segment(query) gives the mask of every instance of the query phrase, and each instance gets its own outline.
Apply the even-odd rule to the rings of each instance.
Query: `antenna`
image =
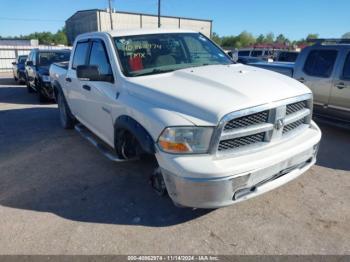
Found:
[[[111,30],[115,29],[113,28],[113,24],[112,9],[112,0],[109,0],[109,12],[110,18]]]
[[[161,14],[161,0],[158,0],[158,28],[162,27],[161,26],[160,16]]]

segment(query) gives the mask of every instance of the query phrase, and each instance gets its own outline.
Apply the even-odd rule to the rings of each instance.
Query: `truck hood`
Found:
[[[228,113],[276,101],[306,94],[312,92],[306,86],[293,79],[271,71],[239,64],[234,64],[230,65],[214,65],[183,69],[168,73],[146,76],[127,78],[133,85],[128,89],[131,94],[159,107],[176,112],[196,125],[217,125],[221,118]]]

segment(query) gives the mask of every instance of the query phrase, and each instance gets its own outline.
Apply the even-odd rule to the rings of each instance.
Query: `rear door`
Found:
[[[29,57],[28,60],[29,61],[30,61],[34,64],[30,66],[28,65],[26,65],[27,78],[30,85],[33,86],[34,86],[35,76],[36,58],[36,52],[32,51],[34,52],[31,52]]]
[[[84,107],[85,105],[85,93],[83,88],[83,84],[81,80],[77,78],[76,70],[78,65],[87,65],[88,61],[88,56],[90,48],[90,44],[89,40],[78,41],[74,49],[74,53],[72,57],[72,61],[68,70],[66,78],[64,79],[65,87],[65,94],[68,98],[68,103],[74,115],[84,124],[86,124],[87,118],[87,113]]]
[[[332,86],[333,85],[334,69],[338,56],[338,52],[336,49],[328,48],[324,48],[320,47],[319,49],[311,49],[303,60],[305,61],[297,64],[296,69],[294,77],[298,80],[303,83],[311,89],[313,93],[314,97],[314,104],[322,106],[328,105],[330,95]]]
[[[344,58],[340,62],[336,75],[334,79],[330,98],[329,105],[330,109],[338,110],[340,111],[338,117],[341,118],[346,118],[346,120],[350,120],[350,50],[343,50],[341,57]]]

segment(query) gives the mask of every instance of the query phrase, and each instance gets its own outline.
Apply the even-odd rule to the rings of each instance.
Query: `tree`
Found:
[[[279,43],[284,44],[282,43],[286,43],[288,39],[282,34],[279,34],[276,38],[276,42]]]
[[[343,34],[342,38],[349,39],[350,39],[350,32],[346,32],[348,33]]]
[[[237,37],[233,36],[225,36],[221,38],[221,45],[224,47],[237,47]]]
[[[54,45],[60,44],[67,45],[68,42],[67,39],[65,27],[62,28],[55,33],[54,34],[50,32],[35,32],[28,35],[23,35],[11,37],[7,38],[14,39],[37,39],[39,40],[39,44],[51,45],[56,44]]]
[[[306,37],[306,40],[313,39],[317,39],[319,36],[319,34],[315,33],[311,33],[307,35],[309,36]]]
[[[265,36],[262,34],[260,34],[256,40],[256,43],[261,44],[265,43]]]
[[[222,44],[222,40],[219,35],[215,32],[214,31],[211,37],[211,38],[216,44],[221,45]]]
[[[247,32],[248,31],[243,31],[237,36],[236,47],[239,48],[248,46],[256,43],[256,39],[255,38],[252,34]]]
[[[274,41],[274,35],[271,31],[270,33],[266,34],[265,41],[265,43],[272,44]]]

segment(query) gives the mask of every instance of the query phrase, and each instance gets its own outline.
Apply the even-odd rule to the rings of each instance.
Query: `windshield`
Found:
[[[133,77],[136,76],[156,74],[168,72],[191,67],[222,64],[223,65],[232,64],[233,62],[224,52],[205,37],[198,33],[173,33],[169,34],[162,34],[144,35],[117,37],[114,40],[125,75]]]
[[[61,52],[55,52],[52,51],[48,52],[41,52],[40,51],[38,60],[39,62],[39,66],[48,66],[52,64],[53,63],[60,62],[69,61],[70,55],[70,51],[64,51],[66,52],[59,51]]]
[[[19,56],[18,59],[18,63],[20,64],[24,64],[27,58],[27,56]]]

